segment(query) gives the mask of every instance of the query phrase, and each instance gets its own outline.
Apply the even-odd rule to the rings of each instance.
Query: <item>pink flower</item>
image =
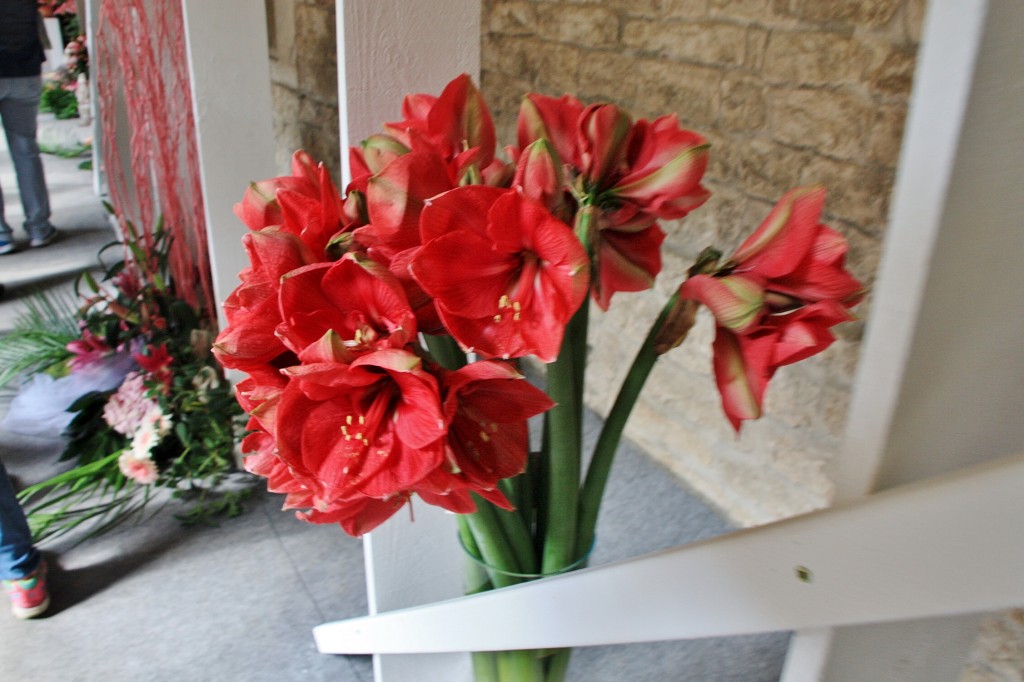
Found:
[[[159,474],[157,467],[154,461],[148,457],[138,457],[133,450],[128,450],[118,457],[118,465],[121,472],[130,479],[140,484],[147,485],[154,483],[157,479]]]
[[[83,329],[81,338],[70,342],[66,345],[66,349],[75,355],[69,362],[70,370],[76,371],[98,362],[112,351],[109,345],[102,339],[87,329]]]
[[[109,426],[122,435],[133,436],[143,422],[148,411],[156,403],[146,397],[146,389],[143,376],[137,372],[131,372],[126,377],[119,388],[110,397],[104,407],[104,419]]]

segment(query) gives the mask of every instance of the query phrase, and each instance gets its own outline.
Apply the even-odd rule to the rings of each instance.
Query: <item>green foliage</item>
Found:
[[[78,102],[74,91],[65,89],[58,83],[49,82],[44,85],[40,98],[40,111],[54,114],[55,118],[62,120],[78,117]]]
[[[39,291],[29,298],[26,303],[27,310],[17,318],[14,329],[0,338],[0,387],[7,385],[15,378],[24,374],[45,372],[58,375],[66,371],[65,363],[72,354],[65,348],[68,343],[78,338],[80,334],[75,319],[75,303],[70,296]]]
[[[76,282],[74,298],[40,294],[32,300],[13,333],[0,339],[0,383],[23,374],[45,372],[61,377],[77,365],[130,355],[138,365],[119,388],[82,394],[68,409],[75,414],[66,430],[66,446],[60,457],[71,468],[22,492],[21,497],[37,540],[55,537],[86,525],[87,537],[111,529],[128,518],[138,517],[153,499],[177,499],[184,507],[181,522],[191,525],[210,522],[213,517],[238,515],[250,490],[223,490],[222,482],[236,470],[235,443],[242,430],[241,411],[210,350],[215,331],[207,327],[206,316],[179,297],[169,271],[170,232],[161,224],[150,234],[140,233],[132,223],[124,224],[125,240],[101,248],[99,275],[84,271]],[[109,258],[116,248],[123,257]],[[168,494],[156,495],[162,487]]]

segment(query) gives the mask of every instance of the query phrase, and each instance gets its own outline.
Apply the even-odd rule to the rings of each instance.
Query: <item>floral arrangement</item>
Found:
[[[52,72],[45,74],[40,99],[40,110],[46,112],[51,112],[59,120],[79,117],[79,96],[77,92],[80,85],[84,85],[88,76],[88,54],[85,35],[81,35],[68,41],[64,48],[65,63]]]
[[[217,485],[236,468],[234,449],[240,430],[238,406],[209,348],[215,332],[208,327],[203,314],[180,299],[166,267],[171,234],[160,225],[151,233],[141,233],[128,221],[123,244],[125,258],[105,268],[100,280],[87,271],[80,276],[78,306],[62,305],[59,300],[42,298],[12,333],[0,339],[0,383],[29,374],[5,419],[5,428],[20,432],[42,423],[41,431],[62,432],[68,437],[61,459],[74,462],[71,469],[21,491],[31,525],[38,539],[61,534],[88,520],[97,520],[95,530],[104,530],[144,508],[157,488],[166,488],[187,503],[182,519],[195,522],[217,513],[237,514],[247,490],[218,490]]]
[[[820,352],[833,341],[829,327],[852,318],[849,310],[862,296],[862,285],[844,270],[845,240],[819,221],[825,198],[823,187],[799,187],[784,195],[765,220],[729,257],[710,247],[698,257],[649,329],[604,425],[584,473],[581,431],[590,299],[603,311],[623,294],[649,289],[661,271],[662,220],[679,220],[708,200],[702,181],[710,148],[704,136],[681,127],[675,115],[635,121],[620,107],[529,93],[522,101],[515,144],[504,161],[496,153],[495,131],[484,99],[468,76],[459,76],[439,95],[407,95],[401,119],[349,152],[353,178],[342,196],[323,166],[297,151],[291,175],[253,183],[235,210],[251,231],[242,239],[251,263],[224,307],[228,322],[214,346],[222,365],[248,374],[235,391],[250,420],[245,465],[310,523],[338,523],[348,534],[365,534],[416,498],[459,514],[461,542],[490,589],[585,565],[605,485],[626,420],[657,357],[683,342],[701,304],[715,316],[714,373],[726,417],[738,432],[743,421],[759,417],[767,384],[778,368]],[[569,652],[477,654],[475,665],[479,680],[561,680]],[[530,356],[546,366],[546,391],[527,381],[518,363]],[[540,452],[529,453],[528,419],[544,414]]]
[[[39,0],[38,3],[40,14],[45,17],[51,17],[65,15],[77,15],[77,3],[73,0]]]

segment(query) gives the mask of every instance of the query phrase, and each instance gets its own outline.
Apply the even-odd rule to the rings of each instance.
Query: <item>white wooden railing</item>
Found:
[[[990,610],[1024,604],[1024,542],[1019,534],[1024,510],[1024,454],[882,493],[859,502],[615,564],[438,603],[320,625],[313,631],[320,652],[342,654],[398,654],[581,646],[708,637],[887,621]]]

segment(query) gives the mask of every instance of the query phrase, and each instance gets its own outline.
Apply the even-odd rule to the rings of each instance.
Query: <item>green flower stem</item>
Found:
[[[498,652],[473,652],[471,656],[474,674],[474,682],[501,682],[498,672],[497,665]]]
[[[507,538],[495,507],[481,501],[478,505],[475,513],[463,515],[473,535],[481,560],[494,570],[489,570],[492,584],[497,588],[518,584],[522,579],[508,573],[525,573],[512,545]]]
[[[501,682],[544,682],[544,667],[537,650],[517,650],[513,651],[501,651],[496,653],[498,677]]]
[[[605,488],[623,431],[642,389],[654,366],[657,356],[654,350],[656,338],[678,298],[677,292],[666,303],[639,350],[625,378],[614,403],[606,419],[595,447],[580,497],[578,552],[586,552],[593,542],[596,524]]]
[[[548,448],[545,460],[547,479],[542,503],[546,505],[543,551],[541,569],[544,574],[556,573],[575,561],[579,487],[581,468],[581,429],[579,404],[583,397],[576,392],[578,384],[576,362],[579,346],[586,343],[586,313],[577,311],[567,327],[558,359],[548,365],[547,386],[549,395],[556,404],[547,414]]]
[[[536,574],[538,568],[531,535],[523,517],[518,511],[508,511],[495,507],[489,502],[474,494],[473,497],[477,504],[478,509],[482,506],[490,506],[501,527],[505,537],[508,541],[516,558],[522,573],[529,574]]]
[[[454,370],[461,368],[467,364],[465,353],[459,347],[452,337],[448,336],[442,336],[428,335],[424,334],[422,338],[424,338],[426,343],[427,348],[435,360],[440,364],[447,369]]]
[[[543,682],[564,682],[567,674],[572,652],[572,648],[553,649],[546,660],[546,674]]]

